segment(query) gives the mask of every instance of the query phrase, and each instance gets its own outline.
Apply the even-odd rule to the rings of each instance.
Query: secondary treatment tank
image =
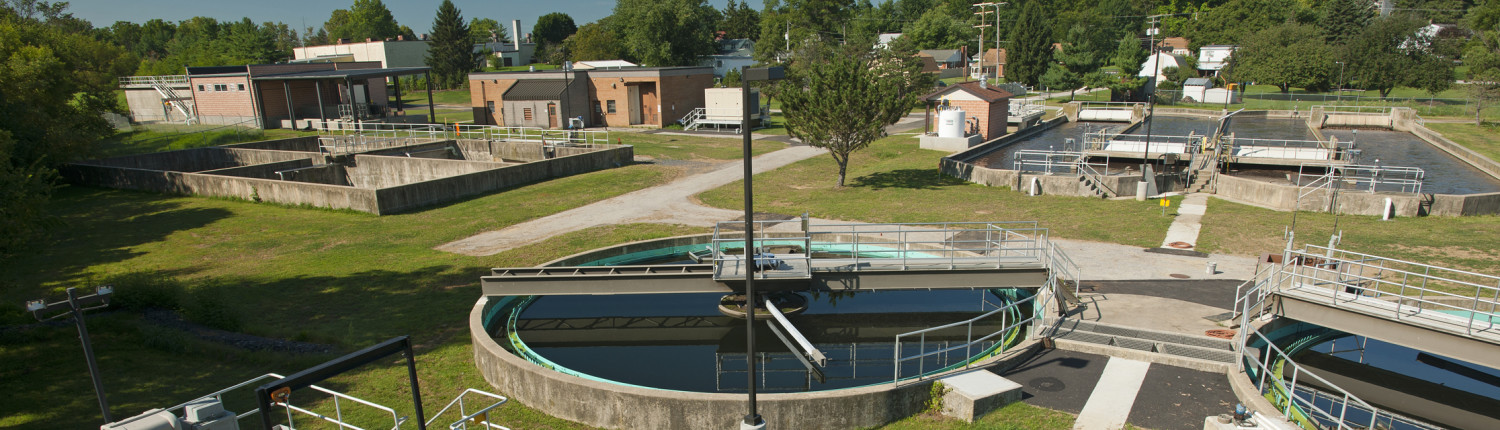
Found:
[[[964,137],[965,118],[965,111],[957,108],[951,108],[939,112],[938,138],[960,138]]]

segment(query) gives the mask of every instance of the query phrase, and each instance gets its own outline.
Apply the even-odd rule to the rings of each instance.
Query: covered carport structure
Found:
[[[356,121],[367,119],[389,119],[394,116],[390,111],[384,83],[389,79],[395,83],[397,112],[402,104],[400,79],[391,79],[421,74],[426,82],[428,110],[427,123],[435,117],[429,67],[402,67],[398,68],[343,68],[286,72],[251,76],[260,104],[259,114],[269,124],[284,120],[294,128],[298,128],[298,121],[314,119],[322,120],[337,119]]]

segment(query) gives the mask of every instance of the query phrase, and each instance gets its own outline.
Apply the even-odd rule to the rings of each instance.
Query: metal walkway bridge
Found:
[[[779,228],[796,222],[758,221],[751,239],[752,259],[745,258],[745,235],[739,222],[718,224],[711,241],[703,245],[701,263],[652,265],[497,268],[481,279],[484,296],[546,295],[584,295],[735,292],[743,289],[746,269],[752,270],[760,291],[843,291],[1020,288],[1039,288],[1054,277],[1066,282],[1078,280],[1077,266],[1048,239],[1047,230],[1031,222],[991,222],[918,224],[801,224],[800,229]]]
[[[1500,316],[1500,277],[1319,246],[1308,246],[1300,250],[1287,250],[1281,255],[1282,263],[1263,273],[1252,285],[1237,296],[1243,318],[1251,319],[1268,313],[1372,338],[1493,368],[1500,368],[1500,326],[1495,325]]]

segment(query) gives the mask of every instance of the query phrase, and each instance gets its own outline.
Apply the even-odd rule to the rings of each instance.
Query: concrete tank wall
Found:
[[[320,152],[318,136],[304,136],[290,138],[260,141],[226,145],[220,146],[224,148],[245,149],[253,149],[283,151]]]
[[[338,209],[349,209],[375,213],[378,207],[374,190],[367,190],[335,185],[192,173],[84,165],[67,165],[60,169],[65,177],[71,182],[104,187],[217,197],[225,197],[290,205],[302,205]]]
[[[306,159],[293,160],[214,170],[204,171],[198,173],[215,175],[267,179],[283,179],[275,173],[281,171],[305,168],[313,166],[311,160]]]
[[[358,155],[353,158],[353,162],[345,167],[351,184],[359,188],[384,188],[489,170],[505,167],[505,164],[455,160],[371,155]]]
[[[433,168],[439,168],[438,163],[464,163],[476,166],[490,165],[490,169],[383,188],[377,190],[379,201],[378,214],[390,214],[543,180],[621,166],[633,159],[633,147],[623,146],[610,149],[516,165],[445,160],[425,160],[397,159],[433,163]],[[361,161],[367,156],[360,156]]]

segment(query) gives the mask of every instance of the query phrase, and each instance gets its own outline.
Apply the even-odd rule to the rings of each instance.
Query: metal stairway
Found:
[[[180,113],[184,115],[186,124],[193,124],[197,122],[191,97],[185,98],[181,97],[171,88],[171,84],[179,84],[187,82],[185,76],[151,76],[150,85],[173,107]]]
[[[705,108],[695,108],[679,120],[683,124],[684,130],[697,130],[701,125],[700,121],[706,116]]]

